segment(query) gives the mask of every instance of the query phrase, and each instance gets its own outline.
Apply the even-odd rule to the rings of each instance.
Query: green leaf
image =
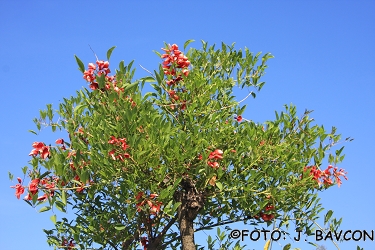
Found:
[[[48,172],[46,172],[39,176],[39,179],[42,179],[46,176],[52,172],[46,171]]]
[[[331,211],[330,209],[325,216],[324,219],[324,224],[326,224],[329,220],[331,217],[333,213],[332,209]]]
[[[161,53],[160,53],[157,51],[153,50],[153,52],[159,56],[160,57],[161,57]]]
[[[283,250],[289,250],[291,248],[291,244],[289,243],[283,247]]]
[[[167,197],[167,195],[168,197],[171,191],[171,187],[170,186],[167,188],[162,190],[159,196],[160,199],[163,199]]]
[[[50,218],[51,221],[55,224],[56,224],[56,215],[52,215]]]
[[[33,130],[28,130],[28,132],[30,132],[36,135],[38,134]]]
[[[123,230],[127,227],[125,225],[119,224],[116,226],[115,225],[115,229],[121,231],[119,230]]]
[[[50,210],[52,208],[49,206],[44,206],[46,207],[42,207],[39,211],[40,213],[43,212]]]
[[[101,89],[105,87],[105,74],[103,74],[101,75],[96,77],[100,90]]]
[[[74,55],[76,60],[79,67],[79,69],[83,74],[85,70],[85,68],[83,62],[75,55]]]
[[[11,174],[8,170],[8,175],[10,180],[12,181],[14,177],[13,174]]]
[[[156,81],[153,77],[149,76],[147,77],[141,78],[140,80],[144,82],[156,82]]]
[[[64,202],[58,201],[56,201],[55,204],[56,208],[57,208],[62,212],[66,212],[65,208],[63,207],[65,207],[63,203]]]
[[[181,202],[177,202],[173,205],[172,212],[173,213],[174,213],[182,203]]]
[[[187,40],[184,44],[184,50],[186,50],[186,47],[191,43],[195,41],[196,40],[191,39],[189,40]]]
[[[65,190],[62,190],[61,193],[61,200],[64,205],[65,207],[67,202],[66,196],[66,194]]]
[[[117,46],[114,46],[108,50],[107,53],[107,59],[109,62],[112,53],[113,51],[116,47]]]
[[[223,188],[222,183],[220,182],[216,182],[216,186],[220,189],[220,192]]]
[[[130,84],[125,87],[124,91],[127,91],[132,89],[136,87],[139,83],[137,82]]]

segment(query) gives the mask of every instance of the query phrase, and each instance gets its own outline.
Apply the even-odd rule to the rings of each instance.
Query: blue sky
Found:
[[[3,1],[0,10],[0,62],[1,84],[5,89],[0,99],[1,118],[0,127],[0,188],[3,194],[0,199],[0,235],[1,249],[10,250],[32,249],[49,250],[42,228],[51,229],[50,212],[40,214],[21,200],[17,200],[9,186],[16,184],[8,180],[8,170],[21,177],[21,167],[27,165],[32,141],[53,141],[58,137],[47,130],[37,137],[27,131],[36,127],[32,121],[48,103],[57,105],[62,98],[74,95],[75,91],[87,85],[77,67],[73,54],[79,55],[85,65],[96,60],[88,45],[92,47],[100,58],[105,59],[105,53],[111,46],[117,46],[111,57],[112,65],[117,65],[120,60],[130,61],[134,59],[137,69],[136,78],[148,75],[138,65],[152,70],[157,68],[160,60],[151,50],[160,50],[164,42],[182,44],[189,39],[197,40],[191,45],[199,47],[201,39],[213,44],[236,42],[236,48],[248,47],[253,52],[270,52],[276,57],[270,61],[265,78],[266,84],[256,98],[247,100],[248,108],[243,117],[262,123],[274,118],[274,110],[283,111],[283,105],[294,103],[301,116],[305,109],[314,110],[311,115],[318,124],[324,124],[327,129],[335,125],[344,138],[351,136],[355,141],[344,144],[346,157],[340,166],[348,171],[349,180],[321,194],[324,207],[333,210],[336,217],[343,217],[342,230],[375,230],[375,219],[373,213],[375,183],[373,179],[375,128],[375,29],[374,1],[206,1],[121,1]],[[341,249],[354,249],[357,244],[367,249],[374,249],[375,243],[370,241],[362,242],[347,241],[340,244]],[[265,241],[253,242],[247,240],[248,249],[261,249]],[[197,242],[204,243],[207,235],[215,236],[215,231],[197,235]],[[331,242],[317,242],[329,249],[335,249]],[[303,249],[316,249],[310,245],[294,243]],[[271,249],[283,249],[276,242]]]

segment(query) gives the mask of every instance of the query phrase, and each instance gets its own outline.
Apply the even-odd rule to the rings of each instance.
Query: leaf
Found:
[[[218,182],[216,182],[216,186],[221,190],[223,189],[222,183]]]
[[[119,225],[115,226],[115,229],[121,231],[119,230],[123,230],[127,227],[125,225],[117,224]]]
[[[56,224],[56,215],[52,215],[50,218],[51,221],[55,224]]]
[[[107,59],[109,62],[112,53],[113,51],[116,47],[117,46],[114,46],[110,48],[107,52]]]
[[[39,211],[40,213],[43,212],[50,210],[52,208],[49,206],[44,206],[46,207],[42,207]]]
[[[160,193],[159,198],[162,199],[166,198],[170,194],[171,190],[170,185],[167,189],[163,189]]]
[[[28,132],[30,132],[36,135],[38,134],[33,130],[28,130]]]
[[[156,81],[153,77],[149,76],[148,77],[144,77],[140,79],[141,81],[146,82],[156,82]]]
[[[65,190],[62,190],[61,193],[61,200],[64,205],[65,207],[67,203],[66,194]]]
[[[57,207],[60,211],[65,213],[66,211],[64,207],[64,206],[63,202],[59,201],[56,201],[55,203],[56,209]]]
[[[79,67],[79,69],[83,74],[85,70],[85,68],[83,62],[75,55],[74,55],[76,60]]]
[[[46,176],[52,172],[46,171],[48,172],[46,172],[39,176],[39,179],[42,179]]]
[[[157,51],[153,50],[153,52],[159,56],[160,57],[161,57],[161,53],[160,53]]]
[[[173,205],[172,212],[173,213],[174,213],[182,203],[181,202],[177,202]]]
[[[324,224],[326,224],[329,220],[331,217],[333,213],[332,209],[331,211],[330,209],[325,216],[324,219]]]
[[[186,47],[191,43],[195,41],[196,40],[191,39],[189,40],[187,40],[184,44],[184,50],[186,50]]]
[[[137,82],[130,84],[125,87],[124,91],[125,91],[135,88],[138,84],[138,82]]]
[[[283,250],[289,250],[291,248],[291,244],[289,243],[283,247]]]
[[[12,181],[14,177],[13,174],[12,174],[8,171],[9,180],[11,180]]]
[[[265,245],[264,248],[264,250],[268,250],[270,245],[270,240],[268,240]]]

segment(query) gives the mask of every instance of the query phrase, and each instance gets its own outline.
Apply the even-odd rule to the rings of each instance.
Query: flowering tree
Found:
[[[17,199],[26,191],[25,202],[34,207],[42,205],[41,212],[56,208],[63,212],[72,209],[76,216],[72,221],[52,215],[54,229],[46,231],[48,244],[63,249],[135,249],[140,242],[147,250],[168,248],[177,249],[181,245],[184,250],[196,249],[194,232],[240,221],[251,222],[257,227],[265,223],[288,229],[290,220],[307,234],[312,234],[313,224],[321,210],[318,193],[336,184],[341,185],[341,177],[347,178],[344,171],[335,165],[343,160],[342,147],[333,154],[328,152],[340,139],[333,128],[331,132],[326,132],[323,126],[312,125],[308,110],[298,119],[295,106],[286,106],[286,112],[277,113],[274,121],[258,124],[242,116],[245,109],[244,101],[261,89],[264,84],[260,79],[272,54],[255,55],[247,49],[243,51],[224,44],[218,50],[202,41],[202,49],[191,49],[184,55],[177,45],[166,45],[163,54],[157,53],[163,63],[153,72],[147,71],[150,75],[133,82],[132,62],[126,66],[122,61],[113,75],[108,62],[114,47],[107,52],[107,61],[98,60],[86,69],[80,59],[76,57],[81,73],[90,86],[78,91],[76,96],[64,100],[56,111],[48,104],[46,110],[40,112],[41,118],[34,120],[39,131],[43,125],[66,132],[66,137],[57,139],[53,146],[38,141],[32,144],[30,169],[23,168],[24,178],[18,178],[15,187]],[[236,87],[249,94],[242,101],[236,101],[233,91]],[[324,217],[331,227],[337,227],[340,223],[335,219],[331,220],[332,210]],[[153,92],[141,93],[146,82],[152,82]],[[220,245],[225,250],[234,242],[227,241]],[[214,243],[209,239],[208,245],[211,249]],[[235,249],[242,249],[237,242]],[[183,49],[191,42],[187,41]],[[328,163],[322,162],[328,158]]]

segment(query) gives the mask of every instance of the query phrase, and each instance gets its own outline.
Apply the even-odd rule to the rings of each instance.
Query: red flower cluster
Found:
[[[48,180],[47,178],[43,178],[40,182],[40,183],[45,189],[49,190],[49,195],[51,198],[54,194],[55,183],[59,180],[56,176],[54,179],[53,177],[53,181]],[[48,194],[46,192],[45,194],[37,198],[37,200],[42,201],[48,198]]]
[[[112,136],[111,135],[111,139],[108,142],[108,143],[113,145],[120,146],[123,151],[125,151],[128,147],[129,149],[129,145],[126,144],[126,138],[121,138],[117,139],[116,137]],[[115,155],[116,151],[116,149],[112,149],[109,153],[113,160],[119,159],[122,161],[124,161],[125,158],[130,158],[130,155],[127,153],[119,154]]]
[[[261,214],[259,214],[261,218],[265,221],[271,221],[274,217],[274,215],[272,214],[268,214],[261,212],[259,213]],[[264,210],[266,211],[264,212],[267,212],[271,210],[274,210],[274,207],[271,205],[267,205]]]
[[[164,73],[170,76],[168,80],[166,80],[166,84],[171,87],[175,86],[179,82],[183,79],[181,74],[188,76],[189,72],[188,67],[190,64],[190,62],[186,56],[179,50],[177,44],[172,44],[174,45],[169,45],[167,49],[162,48],[166,53],[160,57],[164,59],[163,63]],[[168,93],[172,103],[169,107],[174,111],[177,101],[177,105],[179,105],[181,110],[186,110],[186,100],[181,100],[180,96],[178,95],[176,90],[169,90]],[[182,74],[176,72],[180,69]],[[186,90],[181,90],[182,92],[186,92]]]
[[[308,166],[304,168],[304,173],[308,170],[310,171],[310,175],[312,176],[314,180],[316,180],[319,185],[323,184],[327,186],[333,185],[333,181],[330,177],[334,176],[339,188],[342,183],[340,176],[342,176],[347,180],[349,179],[344,175],[348,174],[342,169],[338,170],[338,168],[330,165],[326,169],[322,171],[315,166]],[[333,172],[331,172],[331,169],[333,169]]]
[[[216,150],[210,153],[209,158],[211,160],[208,160],[207,164],[211,167],[215,169],[218,169],[219,167],[219,163],[217,161],[213,161],[213,160],[218,159],[220,160],[223,159],[223,151],[219,149],[216,149]]]
[[[153,200],[159,196],[156,194],[151,194],[149,195],[149,199],[145,198],[144,199],[144,194],[143,192],[139,192],[135,198],[139,202],[136,204],[137,210],[139,213],[142,209],[142,205],[143,207],[146,203],[149,205],[150,209],[150,214],[153,215],[158,215],[156,214],[160,211],[162,204],[162,202]]]
[[[170,44],[168,49],[161,48],[166,52],[166,53],[161,56],[164,60],[163,64],[164,72],[167,75],[171,75],[175,76],[176,74],[175,67],[180,68],[182,69],[182,73],[186,76],[188,76],[189,72],[187,68],[190,64],[190,62],[187,57],[183,55],[183,54],[179,49],[178,51],[178,46],[174,43],[171,47]]]
[[[98,84],[95,80],[96,80],[96,75],[100,77],[103,73],[106,77],[106,80],[111,81],[115,80],[114,79],[114,77],[111,77],[107,76],[110,72],[109,66],[109,62],[107,61],[96,61],[97,67],[98,65],[98,70],[96,70],[96,65],[92,63],[89,63],[88,66],[88,70],[85,71],[83,77],[87,82],[90,82],[90,87],[93,91],[94,90],[98,89],[99,85]]]
[[[29,154],[29,156],[37,156],[39,153],[41,157],[43,159],[45,159],[50,156],[50,151],[48,146],[47,146],[42,142],[34,142],[32,145],[33,149],[34,148]]]
[[[124,92],[124,88],[121,88],[117,86],[117,84],[116,75],[112,76],[107,75],[111,72],[109,68],[109,62],[107,61],[96,61],[97,66],[98,65],[98,69],[96,71],[96,66],[92,63],[88,63],[88,70],[85,71],[83,77],[86,81],[90,82],[90,88],[93,90],[97,90],[99,87],[98,83],[95,81],[97,76],[105,75],[105,85],[103,89],[100,90],[105,91],[107,91],[113,88],[113,90],[119,94],[122,92]],[[127,96],[124,98],[130,102],[132,107],[136,107],[136,104],[131,97]],[[116,102],[116,98],[112,101]]]
[[[62,245],[64,248],[64,249],[68,249],[69,250],[73,249],[75,245],[73,241],[73,239],[71,239],[68,243],[68,240],[67,239],[63,238]]]

